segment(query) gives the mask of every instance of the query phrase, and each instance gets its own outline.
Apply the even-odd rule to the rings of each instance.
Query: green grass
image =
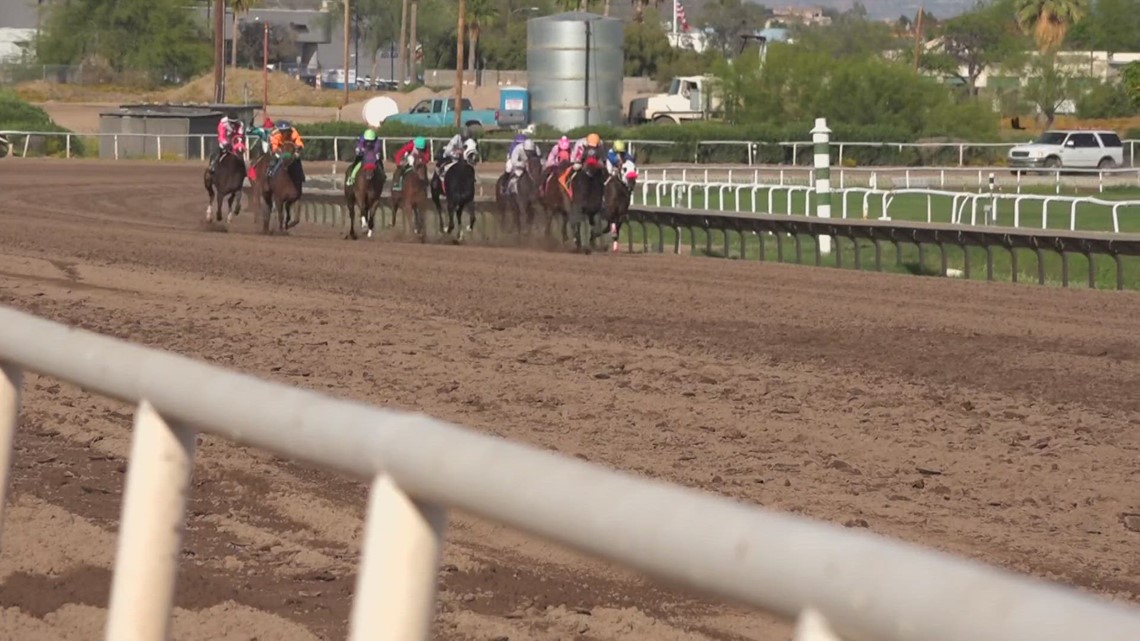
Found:
[[[741,189],[738,195],[729,189],[722,194],[717,189],[711,189],[706,203],[704,188],[698,187],[678,197],[674,204],[665,192],[659,201],[652,190],[644,203],[639,190],[634,203],[653,206],[719,210],[727,212],[788,214],[799,215],[814,214],[815,195],[811,194],[810,204],[805,202],[805,191],[801,190],[792,194],[785,188],[760,188],[756,190],[754,207],[752,189]],[[953,198],[939,195],[901,194],[891,197],[888,213],[893,221],[952,223]],[[883,214],[883,196],[878,194],[832,194],[832,217],[843,217],[846,204],[846,217],[879,219]],[[1109,232],[1114,231],[1112,207],[1108,205],[1082,203],[1077,205],[1075,230]],[[1041,200],[1024,200],[1017,212],[1016,226],[1037,229],[1042,229],[1044,206]],[[1048,207],[1048,217],[1045,228],[1065,230],[1070,228],[1071,204],[1054,201]],[[1119,231],[1125,233],[1140,233],[1140,205],[1119,207]],[[1007,197],[998,200],[996,226],[1015,226],[1015,203]],[[1103,193],[1081,194],[1105,200],[1140,200],[1140,189],[1111,189]],[[984,219],[984,207],[990,200],[984,199],[978,202],[977,221],[980,225]],[[967,201],[961,220],[968,225],[971,221],[971,202]],[[1049,187],[1040,187],[1031,192],[1027,189],[1022,193],[1035,193],[1045,196],[1053,195]]]

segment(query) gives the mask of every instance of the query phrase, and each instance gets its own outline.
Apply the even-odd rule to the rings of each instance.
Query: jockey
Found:
[[[393,190],[401,190],[404,175],[411,170],[415,158],[417,153],[424,164],[428,164],[431,160],[426,141],[424,137],[420,136],[407,143],[398,150],[395,155],[395,162],[397,166],[394,178]]]
[[[508,148],[507,153],[508,159],[516,148],[523,142],[528,139],[528,135],[524,132],[520,132],[516,136],[511,143]]]
[[[581,168],[583,161],[597,163],[599,158],[602,154],[601,139],[597,133],[590,133],[586,137],[575,142],[571,155],[571,160],[573,164],[565,169],[560,176],[559,181],[562,186],[566,188],[571,171],[576,171]]]
[[[566,136],[562,136],[556,145],[552,147],[544,163],[544,169],[557,167],[564,163],[569,162],[571,157],[571,145],[569,140]]]
[[[626,151],[626,145],[624,141],[616,140],[612,145],[606,156],[606,167],[608,172],[612,174],[619,170],[625,161],[634,161],[633,156]]]
[[[298,167],[300,168],[300,152],[303,148],[303,141],[300,136],[298,131],[292,127],[290,123],[286,121],[279,121],[276,126],[270,137],[270,147],[275,159],[274,163],[267,174],[268,177],[272,177],[280,166],[283,161],[280,155],[280,150],[283,143],[288,140],[294,144],[296,151]]]
[[[233,144],[244,141],[245,131],[245,125],[232,110],[219,120],[217,131],[219,149],[210,157],[209,170],[212,172],[216,170],[217,164],[224,153],[229,153]]]
[[[447,144],[441,149],[436,160],[436,173],[442,179],[448,169],[463,156],[466,141],[471,137],[467,126],[463,124],[457,134],[451,138]]]
[[[351,186],[354,184],[357,173],[364,160],[367,160],[378,163],[382,156],[383,142],[378,139],[375,129],[367,128],[358,139],[355,150],[355,158],[350,165],[348,178],[346,180],[346,185]]]
[[[537,154],[536,146],[533,140],[528,138],[519,145],[515,146],[508,159],[506,165],[506,173],[510,174],[510,177],[507,188],[507,193],[513,193],[518,179],[526,169],[526,164],[529,158]]]
[[[260,126],[256,125],[251,121],[248,130],[248,136],[252,139],[256,138],[260,143],[262,147],[262,153],[269,153],[269,141],[270,133],[274,126],[272,119],[266,117]]]

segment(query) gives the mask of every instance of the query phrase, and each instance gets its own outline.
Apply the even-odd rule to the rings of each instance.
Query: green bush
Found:
[[[1077,100],[1077,110],[1080,118],[1095,119],[1120,118],[1132,116],[1137,112],[1123,86],[1116,83],[1098,83]]]
[[[70,133],[70,131],[55,124],[43,109],[30,104],[18,97],[14,92],[0,89],[0,131],[24,131]],[[28,143],[28,154],[54,156],[66,154],[66,138],[62,136],[32,136]],[[83,140],[73,135],[71,143],[72,155],[81,156],[85,154]],[[14,150],[23,151],[24,141],[23,136],[8,136]]]

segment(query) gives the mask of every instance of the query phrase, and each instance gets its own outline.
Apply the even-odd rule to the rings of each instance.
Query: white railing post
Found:
[[[2,537],[4,516],[11,476],[14,437],[18,421],[20,402],[22,374],[20,369],[12,365],[0,363],[0,541]]]
[[[189,491],[197,436],[192,430],[168,425],[148,401],[143,400],[136,410],[111,592],[105,639],[109,641],[164,641],[168,639],[182,538],[185,525],[185,508]]]
[[[374,479],[371,487],[360,569],[357,578],[350,625],[349,641],[428,641],[434,612],[438,569],[442,552],[446,513],[442,508],[417,502],[403,492],[388,475],[382,474]]]

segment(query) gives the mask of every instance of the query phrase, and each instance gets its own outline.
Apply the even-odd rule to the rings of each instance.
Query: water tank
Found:
[[[532,123],[549,125],[563,131],[587,125],[621,125],[623,118],[624,38],[622,20],[586,12],[569,12],[556,15],[530,19],[527,24],[527,57],[528,89]]]

